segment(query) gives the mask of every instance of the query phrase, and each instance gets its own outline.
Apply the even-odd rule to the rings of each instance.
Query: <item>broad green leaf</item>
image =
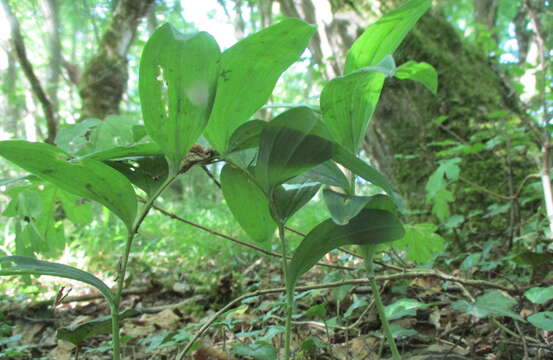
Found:
[[[335,222],[340,225],[344,225],[348,223],[350,219],[357,215],[365,206],[370,199],[370,197],[349,195],[336,192],[326,187],[323,191],[323,197],[326,205],[334,221]]]
[[[62,189],[79,196],[97,201],[113,211],[130,228],[135,218],[137,207],[137,202],[133,187],[123,175],[106,165],[96,160],[86,159],[79,161],[72,161],[70,156],[54,146],[43,143],[36,143],[14,140],[0,141],[0,155],[29,172],[50,182]]]
[[[350,153],[356,153],[366,133],[369,122],[376,108],[385,79],[385,75],[381,73],[372,71],[360,70],[345,76],[332,79],[324,88],[321,94],[320,101],[323,119],[338,143],[347,149]]]
[[[417,310],[419,309],[428,307],[429,305],[420,302],[414,299],[402,298],[391,304],[385,307],[385,312],[387,320],[394,320],[399,319],[406,316],[416,316]]]
[[[367,181],[381,188],[392,197],[394,197],[394,193],[391,185],[385,176],[373,167],[369,165],[351,153],[341,146],[337,146],[333,159],[335,161]]]
[[[539,287],[535,287],[528,290],[523,294],[533,303],[543,305],[550,300],[553,299],[553,285],[545,288]]]
[[[213,148],[223,154],[228,152],[230,136],[241,124],[249,120],[252,115],[268,100],[279,77],[288,67],[298,59],[307,46],[310,38],[315,33],[315,28],[298,19],[290,18],[266,28],[240,41],[230,48],[224,51],[221,57],[221,62],[215,101],[206,131],[206,136]]]
[[[477,298],[475,303],[470,303],[464,300],[460,300],[453,303],[452,306],[454,309],[463,311],[478,318],[483,318],[488,316],[495,317],[510,317],[517,320],[523,321],[523,319],[517,314],[511,310],[513,306],[517,304],[517,301],[511,297],[497,290],[492,290]]]
[[[332,186],[336,186],[347,190],[350,186],[349,180],[333,161],[328,160],[300,175],[291,179],[286,183],[303,183],[311,181],[317,182],[321,184]]]
[[[335,145],[329,138],[328,130],[313,111],[306,107],[299,107],[284,112],[271,121],[262,131],[259,154],[255,170],[256,177],[264,189],[268,191],[273,187],[303,173],[313,167],[330,159],[334,153]]]
[[[435,233],[437,226],[427,223],[420,223],[422,224],[408,225],[405,226],[405,236],[393,244],[394,248],[407,250],[407,258],[412,261],[422,264],[432,260],[433,256],[444,250],[445,242],[441,236]]]
[[[235,355],[244,356],[258,360],[277,360],[277,353],[274,347],[267,343],[255,343],[253,344],[238,344],[233,347],[233,352]]]
[[[396,214],[399,212],[398,207],[394,201],[390,196],[382,194],[378,194],[376,195],[370,196],[368,201],[365,206],[365,208],[369,209],[384,210]]]
[[[108,286],[102,280],[87,272],[67,265],[44,261],[26,257],[18,256],[9,256],[0,258],[0,276],[25,275],[47,275],[76,280],[86,283],[96,288],[104,295],[108,302],[113,303],[114,299],[114,295]]]
[[[393,54],[404,38],[423,14],[428,10],[431,5],[432,0],[410,0],[398,8],[385,15],[373,24],[368,27],[364,32],[353,44],[348,52],[344,72],[348,74],[363,67],[376,65],[383,60],[385,56]]]
[[[95,151],[103,151],[111,149],[115,147],[121,147],[128,146],[134,143],[134,138],[132,128],[137,124],[137,120],[134,116],[122,115],[108,115],[97,127],[90,135]]]
[[[204,32],[200,32],[193,35],[183,35],[170,25],[166,24],[155,31],[148,41],[143,52],[140,65],[139,90],[145,127],[149,135],[160,147],[167,157],[172,170],[176,172],[181,161],[200,136],[207,124],[214,98],[220,58],[220,49],[212,36]]]
[[[166,180],[169,171],[166,159],[162,156],[141,156],[132,161],[106,161],[106,164],[112,167],[127,177],[129,181],[151,195]]]
[[[60,199],[64,211],[69,220],[75,224],[83,226],[88,224],[92,222],[93,218],[93,211],[90,201],[84,201],[79,197],[67,192],[60,190],[58,193],[59,201]]]
[[[86,340],[98,335],[111,333],[112,329],[112,315],[103,316],[93,320],[71,326],[59,328],[55,336],[59,339],[67,341],[78,347]],[[134,309],[127,309],[119,314],[120,321],[130,317],[138,316],[139,312]]]
[[[150,156],[154,156],[163,155],[158,145],[154,143],[149,143],[145,144],[139,144],[121,147],[117,147],[102,151],[95,152],[79,157],[79,160],[86,159],[92,159],[100,161],[129,158],[133,157]]]
[[[528,317],[527,320],[533,325],[538,328],[548,331],[553,331],[553,312],[549,311],[545,312],[542,312],[536,313]]]
[[[227,164],[223,169],[220,177],[222,190],[227,204],[235,218],[247,234],[254,240],[258,242],[263,242],[271,239],[275,229],[276,225],[270,214],[268,200],[264,193],[244,171]]]
[[[56,136],[55,143],[61,150],[73,154],[77,154],[89,141],[86,136],[96,127],[101,126],[102,121],[98,119],[86,119],[84,120],[73,124],[60,127],[60,128]]]
[[[404,230],[399,220],[391,213],[386,211],[369,209],[364,209],[346,225],[338,225],[331,219],[325,220],[310,231],[294,252],[293,257],[289,265],[288,272],[287,286],[293,289],[298,278],[306,272],[313,266],[327,253],[336,248],[347,245],[363,245],[384,243],[396,240],[400,238],[404,235]]]
[[[436,215],[441,222],[445,221],[450,215],[449,204],[454,201],[453,193],[445,189],[441,189],[436,192],[431,200],[433,202],[432,211],[433,214]]]
[[[259,146],[259,142],[262,130],[264,129],[267,124],[267,122],[260,120],[253,120],[247,122],[243,124],[234,131],[229,141],[229,152],[232,152],[251,148]]]
[[[434,67],[428,63],[422,62],[409,61],[399,66],[396,70],[395,77],[399,79],[408,79],[416,81],[422,84],[426,87],[435,95],[437,94],[438,80],[438,76],[436,71]]]
[[[274,208],[272,215],[275,221],[283,224],[308,202],[310,201],[320,188],[320,184],[315,182],[308,182],[301,184],[285,184],[275,187],[272,193],[272,201]]]

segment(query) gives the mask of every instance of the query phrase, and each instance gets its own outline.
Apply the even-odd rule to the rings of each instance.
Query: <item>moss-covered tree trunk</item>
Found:
[[[154,0],[119,0],[107,28],[100,41],[98,50],[87,65],[80,80],[79,91],[82,101],[82,119],[91,117],[103,119],[107,115],[119,112],[119,105],[126,88],[128,78],[127,65],[127,56],[129,48],[134,38],[140,20],[145,17]]]
[[[402,195],[410,209],[420,211],[415,220],[427,220],[430,216],[430,205],[425,202],[425,186],[429,177],[439,165],[440,157],[436,154],[445,148],[438,145],[440,141],[450,140],[461,144],[475,142],[471,137],[477,133],[490,130],[488,138],[481,138],[482,143],[499,134],[504,118],[489,118],[489,114],[501,109],[519,115],[518,99],[493,64],[482,51],[466,42],[443,17],[438,9],[434,9],[422,18],[394,55],[397,65],[410,60],[428,62],[436,68],[439,74],[439,90],[436,97],[421,85],[411,81],[392,79],[387,80],[376,112],[364,143],[364,149],[367,156],[392,182],[396,190]],[[524,157],[509,157],[507,145],[465,156],[461,166],[462,181],[451,186],[456,199],[452,214],[463,214],[466,218],[477,209],[485,214],[487,206],[493,203],[504,202],[516,191],[516,187],[531,171],[533,164]],[[332,0],[330,5],[335,17],[322,30],[333,49],[330,61],[335,61],[334,69],[343,63],[345,52],[357,35],[381,13],[395,7],[394,1],[381,0],[379,4],[362,7],[359,2]],[[492,232],[510,231],[509,226],[513,223],[508,214],[484,222]],[[307,0],[279,0],[287,5],[281,7],[290,15],[301,16]],[[495,199],[489,192],[475,190],[469,183],[474,183],[504,197]],[[432,121],[440,116],[447,117],[441,124]],[[473,231],[481,236],[489,236],[476,227]],[[364,20],[347,24],[343,21],[360,18]],[[288,10],[295,6],[296,12]]]

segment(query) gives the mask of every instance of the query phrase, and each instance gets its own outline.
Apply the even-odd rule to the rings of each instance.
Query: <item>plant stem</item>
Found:
[[[128,234],[123,255],[121,259],[118,271],[116,292],[114,298],[113,304],[110,304],[112,321],[113,360],[120,360],[121,357],[119,331],[119,309],[121,300],[121,296],[124,285],[124,281],[131,248],[133,240],[147,214],[152,207],[155,201],[164,190],[176,179],[177,175],[170,175],[160,186],[155,192],[153,192],[139,212],[132,227],[128,229]]]
[[[283,275],[285,283],[286,293],[286,303],[285,334],[285,355],[284,359],[289,360],[291,351],[291,333],[292,319],[293,306],[294,298],[293,300],[294,290],[289,288],[288,283],[288,262],[287,258],[288,254],[288,250],[287,243],[285,239],[285,231],[284,224],[279,224],[278,229],[278,233],[281,244],[282,256],[282,261]]]
[[[372,261],[376,247],[375,245],[361,246],[365,259],[365,265],[373,296],[382,325],[384,334],[390,348],[394,360],[401,360],[401,356],[399,352],[391,331],[389,323],[386,317],[384,308],[377,283],[375,278],[373,266],[373,261]]]

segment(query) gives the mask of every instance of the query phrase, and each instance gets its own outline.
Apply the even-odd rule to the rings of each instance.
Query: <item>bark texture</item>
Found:
[[[98,51],[88,63],[81,77],[79,91],[82,101],[82,118],[104,118],[108,115],[118,113],[121,100],[126,88],[128,78],[127,63],[127,56],[129,48],[135,36],[139,22],[147,13],[154,0],[119,0],[107,29],[100,40]]]

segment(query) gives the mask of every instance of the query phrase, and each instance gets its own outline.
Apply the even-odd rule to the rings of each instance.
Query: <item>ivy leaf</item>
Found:
[[[364,32],[353,44],[348,52],[345,66],[344,73],[348,74],[363,67],[376,65],[383,60],[385,56],[393,54],[402,41],[418,20],[429,8],[432,2],[431,0],[412,0],[407,2],[398,8],[386,14],[373,24],[368,27]]]
[[[482,318],[490,316],[493,317],[509,317],[518,320],[523,321],[522,318],[511,310],[513,306],[517,304],[517,301],[511,297],[497,290],[492,290],[477,298],[475,303],[470,303],[464,300],[460,300],[453,303],[452,306],[454,309],[463,311],[478,318]]]
[[[140,64],[139,90],[145,127],[149,135],[159,146],[167,157],[171,171],[177,171],[181,161],[200,136],[207,124],[213,102],[219,66],[220,50],[217,43],[212,36],[205,32],[200,32],[193,35],[183,35],[167,23],[155,31],[148,41],[143,51]]]
[[[408,61],[397,68],[395,75],[396,78],[401,79],[410,79],[418,82],[422,84],[426,87],[435,95],[437,94],[438,78],[437,72],[433,66],[427,63],[423,62]]]
[[[290,18],[268,27],[242,40],[222,53],[215,101],[206,131],[206,136],[213,148],[224,154],[229,151],[229,139],[234,130],[249,119],[269,98],[279,77],[290,65],[296,61],[308,45],[309,40],[315,31],[314,27],[298,19]]]
[[[114,295],[108,286],[102,281],[93,275],[84,271],[67,265],[38,260],[33,258],[19,256],[0,257],[0,276],[23,275],[47,275],[65,278],[80,281],[88,284],[99,290],[105,297],[108,302],[113,304],[114,299]]]
[[[69,155],[54,146],[43,143],[34,143],[16,140],[0,141],[0,155],[29,172],[50,182],[62,189],[76,195],[99,202],[114,212],[130,229],[134,221],[137,209],[137,202],[133,187],[123,175],[106,165],[98,161],[90,159],[84,159],[80,161],[72,161]]]
[[[437,226],[427,223],[420,223],[422,224],[410,225],[405,225],[405,236],[401,239],[393,243],[393,246],[399,249],[407,249],[407,258],[420,264],[424,264],[431,260],[435,254],[444,250],[445,242],[441,236],[435,233]]]
[[[271,121],[262,131],[258,158],[255,170],[256,177],[263,188],[268,192],[274,186],[281,184],[313,167],[330,159],[334,153],[335,145],[329,138],[330,136],[327,129],[312,110],[306,107],[298,107],[284,112]]]
[[[264,242],[271,239],[277,224],[272,220],[267,197],[250,176],[242,170],[228,164],[223,167],[220,177],[222,190],[227,204],[233,215],[244,230],[252,239],[258,242]]]
[[[553,285],[545,288],[539,287],[535,287],[528,290],[523,294],[533,303],[543,305],[553,298]]]
[[[338,225],[331,219],[325,220],[309,232],[294,252],[293,257],[289,265],[288,272],[287,286],[292,290],[298,278],[306,272],[318,262],[325,254],[334,249],[346,245],[361,245],[378,244],[393,241],[399,239],[404,235],[404,230],[400,222],[395,215],[387,211],[368,209],[364,209],[355,217],[351,219],[347,225]]]
[[[536,313],[528,317],[527,320],[533,325],[538,328],[548,331],[553,331],[553,312],[549,311],[547,312],[542,312]]]
[[[406,298],[402,298],[391,304],[385,307],[385,312],[387,320],[394,320],[402,318],[406,316],[416,316],[417,310],[430,306],[413,299]]]

